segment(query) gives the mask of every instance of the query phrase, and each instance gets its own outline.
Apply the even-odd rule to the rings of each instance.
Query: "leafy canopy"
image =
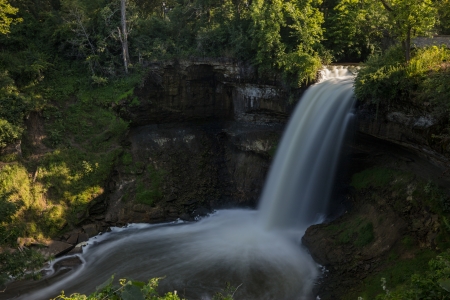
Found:
[[[23,21],[22,20],[21,18],[17,18],[13,17],[17,14],[18,10],[18,9],[10,5],[7,1],[8,0],[0,0],[0,34],[6,34],[10,32],[10,25],[19,22]]]

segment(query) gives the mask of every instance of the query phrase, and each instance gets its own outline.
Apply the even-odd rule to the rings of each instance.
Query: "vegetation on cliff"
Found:
[[[371,57],[365,62],[363,67],[358,74],[355,83],[355,92],[358,99],[376,103],[384,102],[385,104],[390,103],[408,101],[414,102],[417,101],[429,102],[434,105],[444,108],[449,104],[445,101],[450,95],[450,91],[447,84],[449,68],[450,50],[445,47],[441,47],[433,46],[428,48],[415,50],[409,63],[404,63],[402,50],[399,46],[391,48],[382,55],[376,55]]]

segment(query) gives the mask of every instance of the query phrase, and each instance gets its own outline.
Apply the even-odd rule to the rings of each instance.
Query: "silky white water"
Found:
[[[80,267],[62,276],[57,281],[45,286],[45,281],[41,282],[40,289],[17,298],[38,300],[53,297],[63,290],[68,294],[75,292],[90,293],[113,274],[117,278],[128,278],[144,281],[153,277],[166,277],[160,281],[161,292],[177,290],[178,294],[189,299],[209,299],[228,282],[237,289],[234,294],[235,299],[313,299],[311,289],[318,272],[316,265],[299,242],[306,228],[325,214],[335,173],[340,150],[351,115],[353,74],[342,68],[323,71],[323,80],[308,89],[294,112],[283,136],[265,186],[258,210],[222,210],[197,222],[188,224],[132,225],[126,228],[113,228],[112,232],[91,239],[80,256],[83,263]]]
[[[320,219],[326,211],[332,188],[341,147],[349,124],[352,117],[351,110],[354,101],[352,88],[355,75],[345,67],[335,67],[331,69],[323,69],[321,82],[308,88],[297,107],[289,122],[280,144],[262,194],[259,207],[262,220],[267,228],[306,228]]]

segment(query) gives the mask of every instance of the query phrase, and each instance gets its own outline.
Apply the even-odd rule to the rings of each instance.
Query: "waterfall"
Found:
[[[354,74],[346,68],[340,67],[335,67],[331,69],[323,69],[322,74],[322,81],[308,88],[296,108],[288,124],[279,146],[265,185],[259,207],[262,221],[266,228],[287,228],[298,227],[303,229],[319,220],[326,212],[335,175],[340,151],[351,116],[351,110],[354,100],[352,88],[353,84]]]
[[[63,273],[50,269],[50,274],[38,286],[18,291],[16,299],[26,299],[40,300],[52,298],[65,289],[67,295],[74,292],[91,293],[114,274],[116,279],[123,278],[146,281],[150,278],[161,277],[160,290],[164,292],[178,290],[180,295],[188,299],[209,299],[228,282],[235,287],[234,299],[283,300],[309,300],[315,298],[311,291],[318,272],[317,266],[309,255],[298,242],[303,230],[325,212],[345,131],[351,117],[353,75],[343,67],[322,71],[322,81],[308,88],[291,119],[279,147],[265,186],[258,211],[239,209],[219,211],[214,215],[191,224],[130,225],[126,228],[113,228],[111,232],[90,239],[82,254],[76,254],[84,264],[69,272]],[[292,233],[297,234],[293,240]]]

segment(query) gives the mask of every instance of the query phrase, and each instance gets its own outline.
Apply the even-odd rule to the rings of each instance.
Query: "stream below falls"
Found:
[[[124,228],[112,228],[112,231],[90,239],[82,254],[77,254],[84,263],[71,271],[59,276],[58,280],[54,283],[50,280],[42,280],[39,290],[14,298],[39,300],[54,297],[64,290],[66,295],[76,292],[81,293],[91,293],[114,274],[116,279],[125,278],[144,281],[154,277],[165,277],[160,280],[159,291],[163,293],[176,290],[179,295],[188,299],[211,299],[216,292],[225,289],[227,282],[236,289],[234,299],[314,299],[310,293],[313,282],[318,274],[317,266],[299,242],[305,230],[281,231],[265,231],[258,220],[258,212],[253,210],[221,210],[194,223],[176,223],[156,225],[140,224],[132,224]]]

